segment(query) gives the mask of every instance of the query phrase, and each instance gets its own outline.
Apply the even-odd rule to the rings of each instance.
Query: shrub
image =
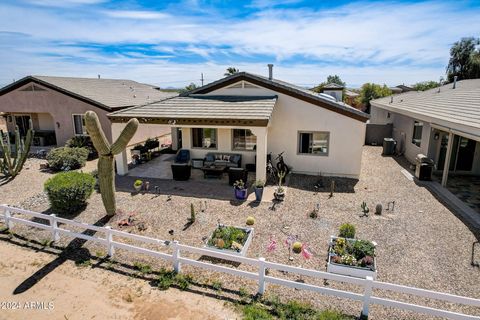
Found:
[[[71,170],[78,169],[84,166],[87,160],[89,151],[85,148],[81,148],[60,147],[51,150],[47,155],[47,160],[49,165],[53,170],[60,171],[67,171]]]
[[[345,223],[346,224],[342,224],[339,229],[339,237],[350,238],[354,239],[356,233],[355,226],[351,224]]]
[[[162,290],[166,290],[168,289],[173,285],[176,273],[173,270],[169,271],[164,268],[162,268],[159,273],[156,283],[159,289]]]
[[[373,257],[374,255],[374,251],[375,247],[372,242],[365,240],[357,240],[353,245],[353,247],[352,252],[356,259],[359,260],[367,256]]]
[[[94,146],[92,141],[91,140],[90,136],[74,136],[67,141],[65,145],[66,147],[75,148],[86,148],[89,152],[88,156],[88,160],[92,160],[97,158],[98,157],[98,153]]]
[[[249,304],[251,305],[247,305],[243,308],[243,312],[244,320],[268,320],[273,319],[273,317],[266,309],[266,308],[258,304]]]
[[[73,213],[85,207],[87,199],[90,197],[94,189],[95,183],[95,179],[91,174],[76,172],[63,172],[65,173],[60,173],[47,180],[44,185],[44,189],[48,196],[52,208],[55,213],[64,214]]]
[[[154,149],[159,147],[159,143],[158,138],[148,138],[145,142],[145,148],[148,150]]]
[[[208,245],[217,247],[223,249],[232,249],[232,242],[236,242],[242,245],[244,245],[248,237],[248,233],[245,230],[230,226],[219,226],[214,232],[212,238],[208,241]]]

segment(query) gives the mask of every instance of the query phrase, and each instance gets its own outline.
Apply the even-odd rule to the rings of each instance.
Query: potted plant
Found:
[[[134,186],[133,184],[135,190],[138,192],[142,189],[143,183],[143,181],[139,179],[137,179],[136,181],[135,179]]]
[[[281,171],[279,171],[278,174],[278,186],[274,193],[274,196],[277,201],[283,201],[285,197],[285,190],[282,186],[282,182],[285,176],[285,172]]]
[[[244,180],[236,180],[234,184],[234,190],[236,199],[241,200],[245,200],[247,197],[247,190],[244,182],[242,181]]]
[[[158,138],[149,138],[145,141],[145,145],[146,149],[151,150],[159,147],[159,143]]]
[[[254,189],[257,203],[258,201],[259,203],[262,199],[265,182],[262,180],[257,180],[256,182],[255,180]]]
[[[226,225],[219,224],[210,237],[206,241],[205,249],[206,248],[213,251],[226,252],[233,254],[245,256],[248,248],[251,243],[254,229],[252,228],[246,227],[224,226]]]

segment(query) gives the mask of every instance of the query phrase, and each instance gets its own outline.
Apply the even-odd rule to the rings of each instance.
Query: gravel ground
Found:
[[[377,253],[378,280],[472,297],[480,299],[480,270],[470,265],[472,244],[480,235],[475,234],[426,189],[407,179],[401,172],[404,160],[381,156],[381,149],[377,147],[364,147],[362,172],[359,180],[334,178],[336,185],[334,196],[330,198],[328,186],[315,192],[314,185],[319,181],[318,177],[292,175],[289,180],[289,189],[285,202],[272,208],[270,203],[257,204],[223,199],[226,186],[218,185],[223,197],[198,197],[204,190],[211,192],[211,181],[207,188],[200,183],[184,184],[180,188],[173,184],[163,190],[160,195],[117,192],[117,204],[121,211],[107,223],[99,194],[94,194],[83,212],[69,218],[88,223],[107,224],[119,230],[118,221],[133,213],[136,225],[122,229],[130,232],[165,239],[171,239],[168,231],[173,229],[177,240],[184,244],[202,246],[205,238],[210,235],[218,222],[229,225],[244,226],[248,215],[256,218],[254,239],[246,255],[253,258],[262,256],[272,261],[325,271],[325,260],[329,237],[336,234],[339,226],[346,222],[353,223],[357,230],[357,238],[378,242]],[[29,160],[27,164],[31,167],[13,181],[0,187],[0,202],[19,206],[36,211],[49,213],[48,199],[42,194],[43,182],[51,175],[37,171],[35,160]],[[275,295],[283,299],[294,299],[307,301],[320,308],[334,308],[356,316],[361,310],[360,303],[338,299],[308,292],[271,285],[267,289],[269,295]],[[256,283],[239,278],[185,266],[184,271],[192,274],[199,282],[208,284],[219,280],[223,285],[222,293],[214,293],[230,299],[238,299],[238,288],[245,287],[253,294],[256,289]],[[480,309],[436,302],[387,292],[374,292],[383,296],[476,315],[480,315]],[[371,306],[370,319],[433,319],[419,314],[376,306]],[[297,235],[300,241],[307,243],[314,255],[312,259],[306,260],[300,255],[294,255],[294,260],[289,262],[287,249],[283,244],[287,235]],[[139,260],[156,268],[169,265],[147,258],[119,251],[114,260],[129,263]],[[30,239],[44,240],[49,238],[49,233],[36,231],[28,227],[16,226],[14,230]],[[272,275],[298,281],[323,285],[322,281],[271,271]],[[376,203],[382,203],[385,209],[389,201],[395,201],[395,212],[385,211],[380,217],[373,213]],[[185,225],[190,215],[190,202],[197,207],[197,221],[185,230]],[[361,292],[357,287],[329,281],[327,286]],[[369,217],[360,217],[362,201],[366,201],[372,212]],[[274,252],[268,253],[266,249],[270,238],[275,238],[279,245]],[[308,216],[318,202],[320,206],[318,218],[313,220]],[[92,254],[103,249],[88,243],[84,245]],[[63,238],[57,245],[68,246],[71,239]],[[205,213],[200,211],[200,202],[207,202]],[[211,289],[202,285],[197,291],[204,293]],[[323,185],[330,186],[331,178],[323,178]],[[241,264],[238,269],[256,271]]]

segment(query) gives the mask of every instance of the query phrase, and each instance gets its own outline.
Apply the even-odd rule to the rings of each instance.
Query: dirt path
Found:
[[[174,289],[163,291],[156,290],[144,281],[127,277],[104,270],[78,267],[71,261],[67,261],[61,265],[24,293],[13,295],[14,290],[23,282],[48,263],[54,260],[56,256],[11,244],[1,241],[0,246],[0,320],[25,319],[65,319],[69,320],[82,319],[132,319],[136,320],[189,319],[236,319],[241,318],[231,310],[226,307],[220,300]]]

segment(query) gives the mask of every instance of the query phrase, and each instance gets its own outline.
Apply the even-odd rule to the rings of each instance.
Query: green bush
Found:
[[[269,320],[273,319],[273,316],[262,306],[258,304],[250,304],[248,305],[247,305],[243,308],[243,312],[244,320]]]
[[[86,202],[93,192],[95,184],[95,179],[91,174],[76,172],[63,172],[56,175],[46,181],[44,185],[44,189],[47,194],[54,213],[63,214],[74,213],[86,206]]]
[[[339,237],[350,238],[355,238],[355,232],[356,234],[355,226],[351,224],[345,223],[346,224],[342,224],[339,229]]]
[[[88,156],[88,160],[92,160],[97,158],[98,157],[98,153],[94,146],[92,141],[91,140],[90,136],[85,136],[81,135],[83,136],[75,136],[66,141],[65,147],[76,148],[86,148],[89,152]]]
[[[50,167],[56,171],[66,171],[78,169],[85,165],[88,157],[89,151],[85,148],[79,148],[62,147],[53,149],[48,153],[46,158]]]

